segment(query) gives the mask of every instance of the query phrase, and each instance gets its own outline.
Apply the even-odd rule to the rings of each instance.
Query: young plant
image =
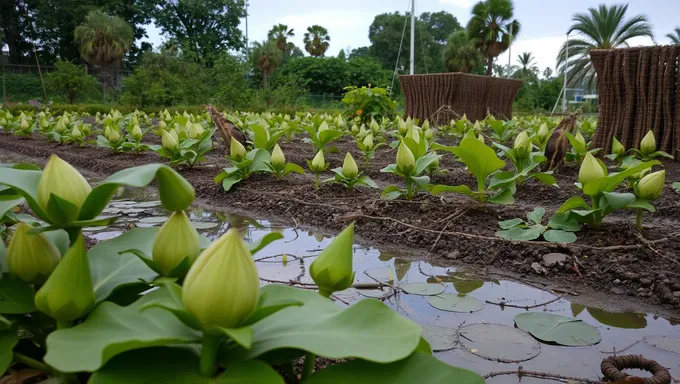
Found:
[[[501,144],[506,142],[512,138],[513,132],[514,122],[510,121],[506,121],[498,120],[490,116],[486,120],[486,122],[490,127],[492,131],[492,135],[491,136],[494,141]]]
[[[575,242],[577,238],[574,232],[578,232],[581,228],[578,222],[570,217],[566,214],[555,214],[549,221],[547,225],[540,224],[545,214],[545,209],[540,206],[527,214],[527,221],[517,218],[498,222],[501,230],[496,232],[496,236],[510,240],[527,241],[535,240],[541,237],[546,241],[560,243],[571,243]]]
[[[308,133],[309,137],[303,139],[303,142],[312,144],[316,152],[326,149],[326,146],[333,141],[338,139],[343,136],[343,132],[339,130],[332,129],[328,126],[327,122],[323,121],[320,125],[318,129],[313,126],[306,125],[302,128]]]
[[[643,138],[640,143],[639,149],[632,148],[630,151],[637,155],[642,161],[647,161],[661,157],[673,159],[673,156],[663,151],[657,151],[657,146],[654,133],[651,129]]]
[[[134,153],[138,155],[143,151],[149,150],[150,146],[141,142],[142,139],[145,133],[138,124],[135,124],[129,132],[127,138],[126,136],[125,141],[122,145],[122,151],[134,151]]]
[[[324,172],[329,168],[330,164],[325,162],[324,155],[322,150],[319,150],[315,156],[312,161],[307,160],[308,167],[315,175],[315,190],[319,190],[319,181],[320,175]]]
[[[549,140],[551,136],[551,132],[548,126],[547,122],[543,122],[540,126],[538,131],[532,138],[533,143],[538,147],[541,152],[544,152]]]
[[[634,193],[638,200],[639,201],[644,201],[648,203],[659,198],[663,189],[665,182],[665,170],[661,170],[647,175],[643,177],[636,184],[634,188]],[[639,231],[643,230],[642,220],[643,208],[653,213],[655,210],[651,203],[645,207],[643,202],[636,209],[636,227]]]
[[[567,133],[567,137],[572,148],[565,156],[565,160],[569,162],[582,162],[587,153],[592,153],[590,154],[595,155],[601,151],[601,148],[589,149],[589,143],[586,143],[585,139],[579,131],[576,135],[572,135],[571,133]]]
[[[304,169],[298,165],[293,163],[286,163],[285,155],[277,143],[271,153],[270,162],[266,164],[278,180],[290,173],[305,174]]]
[[[343,185],[351,191],[353,191],[355,186],[364,186],[372,188],[378,188],[377,184],[369,177],[360,172],[355,161],[349,152],[345,156],[343,167],[335,168],[331,171],[335,173],[335,177],[325,180],[324,183],[337,183]]]
[[[615,162],[620,165],[626,157],[626,152],[625,148],[622,143],[619,142],[616,137],[613,137],[611,153],[604,157]]]
[[[234,143],[241,144],[232,138],[232,148],[230,152],[230,167],[225,168],[213,179],[216,184],[221,183],[225,191],[229,191],[236,184],[247,179],[253,174],[271,172],[270,168],[271,164],[271,155],[266,150],[259,148],[254,149],[247,153],[243,147],[243,151],[238,150],[234,151]]]
[[[364,160],[367,165],[374,157],[375,151],[382,146],[387,145],[383,142],[375,143],[373,134],[369,132],[363,139],[359,139],[359,136],[357,136],[357,140],[356,142],[358,147],[364,155]]]
[[[438,185],[434,186],[431,190],[432,194],[437,195],[446,192],[453,192],[463,194],[469,196],[482,203],[489,202],[500,204],[512,204],[514,200],[513,196],[514,190],[514,185],[510,184],[492,184],[491,182],[487,188],[487,180],[490,176],[504,167],[507,163],[498,157],[493,149],[476,139],[467,137],[463,139],[458,147],[447,147],[436,144],[435,148],[444,150],[453,153],[457,159],[466,165],[468,170],[477,179],[477,190],[473,191],[469,186],[465,185],[454,186]]]
[[[271,133],[266,123],[259,121],[259,122],[248,124],[248,126],[253,133],[252,137],[253,147],[263,149],[267,151],[271,151],[277,143],[279,139],[285,132],[282,130],[276,131],[278,132]]]
[[[387,200],[392,200],[404,197],[409,200],[412,199],[417,191],[423,189],[427,189],[430,184],[430,177],[424,174],[434,161],[438,161],[441,156],[433,153],[428,153],[428,149],[426,140],[418,138],[417,142],[411,137],[406,137],[401,140],[398,148],[396,158],[396,163],[386,166],[381,172],[395,174],[403,179],[405,183],[406,189],[401,188],[393,185],[386,187],[381,194],[381,198]]]
[[[153,150],[163,157],[169,160],[170,164],[174,167],[182,165],[193,167],[200,162],[205,161],[205,156],[212,148],[212,138],[214,130],[204,131],[198,139],[192,139],[186,136],[184,131],[181,135],[174,130],[163,131],[161,140],[162,145],[148,146]]]
[[[629,208],[649,210],[653,211],[654,207],[645,200],[637,198],[633,193],[627,193],[613,192],[617,187],[629,177],[646,170],[660,163],[656,161],[640,163],[617,173],[609,174],[605,165],[591,154],[587,152],[579,172],[579,181],[576,185],[590,200],[590,205],[580,196],[571,197],[558,209],[557,214],[569,213],[570,217],[583,224],[587,224],[596,228],[600,227],[605,217],[616,210]]]
[[[102,135],[97,136],[97,145],[105,148],[109,148],[115,153],[122,152],[124,151],[123,144],[126,142],[124,136],[115,128],[106,125]]]
[[[533,172],[537,167],[547,161],[547,158],[538,152],[532,152],[532,141],[529,137],[526,131],[522,131],[515,140],[513,148],[509,148],[497,143],[492,143],[500,150],[504,157],[508,158],[513,165],[514,170],[501,172],[494,174],[490,185],[494,186],[501,185],[521,185],[528,179],[534,178],[547,185],[557,186],[556,180],[551,171],[545,172]]]

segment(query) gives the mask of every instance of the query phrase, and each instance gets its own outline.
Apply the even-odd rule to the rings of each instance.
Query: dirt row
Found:
[[[279,181],[269,175],[255,175],[227,193],[212,180],[227,163],[221,143],[217,143],[199,168],[178,170],[194,186],[202,203],[216,208],[247,213],[252,216],[279,220],[290,225],[336,232],[355,221],[358,236],[367,244],[412,255],[439,266],[452,267],[463,264],[476,265],[488,270],[501,271],[520,278],[540,281],[549,286],[557,286],[578,292],[596,292],[612,296],[616,307],[636,309],[661,306],[671,311],[680,307],[680,198],[670,187],[671,181],[680,181],[680,166],[674,162],[666,162],[667,183],[662,196],[655,204],[657,213],[644,215],[645,231],[641,234],[634,229],[634,211],[621,211],[608,217],[601,229],[586,228],[579,233],[576,244],[566,245],[538,242],[511,242],[497,238],[498,221],[522,217],[538,206],[546,208],[546,219],[568,198],[579,193],[575,186],[578,170],[576,165],[561,166],[556,175],[560,187],[556,188],[529,181],[516,192],[515,204],[508,206],[479,204],[464,196],[449,194],[437,197],[422,192],[413,200],[384,201],[380,199],[380,190],[360,188],[351,193],[338,185],[328,184],[315,191],[312,175],[290,175]],[[22,154],[43,163],[53,152],[80,169],[105,175],[133,166],[164,160],[151,151],[140,154],[113,154],[109,150],[92,146],[78,148],[51,143],[42,137],[22,138],[2,133],[0,137],[0,152]],[[396,176],[381,173],[380,169],[394,161],[396,151],[382,146],[368,166],[358,161],[360,167],[381,187],[401,183]],[[474,186],[474,178],[447,153],[440,164],[448,172],[433,176],[433,183],[451,185],[466,184]],[[288,160],[306,167],[306,160],[315,156],[312,146],[297,141],[280,145]],[[341,166],[345,152],[351,151],[357,160],[362,157],[353,142],[343,141],[338,144],[339,152],[325,155],[332,167]],[[543,257],[551,253],[559,253],[554,264]]]

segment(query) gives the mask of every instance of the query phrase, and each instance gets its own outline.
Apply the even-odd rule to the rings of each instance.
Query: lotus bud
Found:
[[[409,128],[406,136],[408,138],[410,138],[416,142],[416,143],[420,143],[420,135],[418,131],[418,128],[414,127],[410,127],[412,128]]]
[[[584,158],[579,171],[579,180],[583,186],[588,183],[599,179],[606,176],[604,171],[602,167],[595,157],[591,153],[587,153]]]
[[[278,144],[276,144],[272,152],[271,157],[271,164],[275,167],[279,168],[283,168],[285,165],[285,160],[286,162],[285,156],[283,152]]]
[[[647,200],[655,200],[659,198],[663,189],[665,182],[665,177],[666,171],[662,170],[647,175],[642,178],[638,183],[636,187],[636,195],[640,198]]]
[[[359,137],[364,137],[368,134],[368,130],[367,130],[365,125],[362,124],[358,134]]]
[[[21,130],[27,130],[29,128],[29,124],[25,117],[20,120],[20,126]]]
[[[485,143],[485,139],[483,134],[481,133],[479,133],[478,137],[477,135],[477,140],[484,144]]]
[[[425,121],[422,126],[423,127],[421,127],[423,131],[425,131],[429,129],[430,129],[430,124],[428,120],[425,120]]]
[[[519,133],[514,142],[513,148],[517,151],[518,155],[523,157],[529,154],[531,150],[531,141],[526,131],[523,131]]]
[[[7,124],[7,120],[3,117],[4,118],[0,118],[0,125],[5,126]]]
[[[432,140],[433,136],[434,136],[433,133],[432,129],[428,128],[424,130],[424,138],[427,140]]]
[[[364,149],[368,151],[372,150],[374,147],[373,136],[371,133],[364,138],[363,143]]]
[[[353,263],[353,244],[354,224],[352,223],[337,236],[320,254],[310,267],[310,274],[314,281],[319,287],[319,292],[323,297],[328,297],[335,292],[344,290],[348,288],[352,285],[354,280]]]
[[[373,118],[369,126],[370,130],[374,133],[376,133],[380,131],[380,126]]]
[[[64,123],[64,119],[62,118],[61,120],[60,118],[55,126],[55,131],[60,134],[66,131],[66,123]]]
[[[402,173],[406,174],[410,174],[415,167],[415,158],[413,154],[409,148],[402,141],[399,146],[397,153],[396,161],[397,167]]]
[[[179,142],[179,138],[178,133],[175,129],[171,129],[167,132],[177,141],[178,144]]]
[[[359,127],[355,124],[353,124],[351,128],[351,131],[356,134],[357,133],[359,132]]]
[[[70,322],[86,315],[95,304],[95,298],[88,258],[85,247],[83,236],[79,236],[58,264],[46,282],[37,292],[34,299],[36,307],[41,311],[60,322]]]
[[[654,134],[652,130],[650,130],[644,137],[641,142],[640,145],[640,150],[643,155],[651,154],[652,153],[656,151],[656,143]]]
[[[625,154],[625,148],[614,136],[612,144],[612,153],[617,155],[621,155]]]
[[[83,137],[83,134],[78,127],[74,127],[71,133],[71,137],[75,139],[79,139]]]
[[[355,161],[350,153],[348,152],[345,157],[342,169],[342,173],[345,178],[353,179],[358,176],[358,167]]]
[[[200,253],[200,241],[198,233],[191,223],[188,217],[184,211],[178,211],[172,213],[169,219],[164,223],[155,237],[152,254],[153,259],[158,268],[158,272],[165,276],[171,276],[173,271],[187,258],[193,263]]]
[[[233,160],[237,161],[241,161],[246,155],[246,150],[244,146],[237,140],[233,137],[231,137],[230,148],[230,156]]]
[[[143,133],[139,125],[134,125],[133,130],[132,128],[131,134],[132,138],[136,141],[140,141],[142,139],[143,135]]]
[[[236,229],[231,229],[201,253],[190,269],[184,281],[182,299],[185,306],[198,320],[205,329],[212,327],[233,328],[237,327],[256,309],[259,299],[259,293],[260,281],[256,267],[251,254]]]
[[[318,132],[319,133],[320,133],[329,129],[329,127],[326,121],[324,121],[324,123],[323,121],[319,127]]]
[[[38,185],[38,204],[54,223],[58,223],[71,222],[76,220],[80,209],[83,205],[91,191],[91,187],[87,181],[76,169],[56,155],[52,155],[46,165],[40,178]],[[53,195],[72,204],[76,208],[72,210],[63,209],[56,212],[50,204],[48,204],[52,196]],[[58,207],[63,204],[53,204]]]
[[[547,137],[549,134],[549,129],[547,123],[542,123],[538,131],[538,136],[543,139]]]
[[[575,140],[581,144],[585,147],[587,146],[587,144],[584,137],[583,136],[579,131],[575,136]]]
[[[311,170],[318,173],[324,171],[326,167],[323,151],[321,149],[313,159],[311,165]]]
[[[177,140],[167,131],[163,131],[162,136],[162,140],[161,140],[163,148],[169,151],[173,151],[177,148],[178,144]]]
[[[55,245],[51,243],[47,237],[42,233],[31,234],[29,232],[32,227],[24,222],[19,222],[16,230],[10,240],[7,252],[7,263],[10,272],[18,277],[23,281],[29,284],[42,285],[48,278],[59,262],[60,254]]]
[[[44,129],[48,127],[49,125],[49,123],[47,119],[46,118],[42,118],[39,123],[41,128]]]
[[[400,118],[397,124],[398,131],[401,135],[405,135],[407,132],[408,127],[407,126],[405,121],[401,119]]]
[[[120,141],[121,137],[119,132],[115,129],[110,129],[109,132],[108,140],[112,143],[117,143]]]
[[[346,126],[345,120],[339,115],[338,114],[336,121],[336,125],[340,128],[345,128]]]
[[[166,130],[167,129],[167,125],[165,121],[161,120],[159,123],[159,127],[163,130]]]
[[[107,126],[106,126],[103,132],[103,136],[108,140],[111,130],[111,128]]]

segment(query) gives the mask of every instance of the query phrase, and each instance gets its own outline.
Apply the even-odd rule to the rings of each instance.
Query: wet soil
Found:
[[[580,194],[574,184],[579,168],[568,164],[561,167],[556,175],[560,189],[528,181],[515,194],[515,204],[508,206],[478,203],[464,196],[449,194],[437,197],[421,192],[412,200],[385,201],[380,199],[381,189],[389,185],[402,185],[395,175],[381,173],[380,169],[394,161],[396,151],[382,146],[368,167],[359,160],[359,166],[380,186],[380,190],[361,188],[351,192],[333,184],[324,185],[317,192],[314,188],[314,175],[290,175],[280,181],[269,175],[255,175],[227,193],[212,180],[227,163],[221,141],[207,156],[207,161],[196,168],[178,170],[196,189],[198,199],[206,205],[285,222],[291,226],[319,229],[336,233],[354,220],[358,236],[364,241],[391,251],[411,254],[438,266],[476,265],[525,280],[538,281],[547,286],[567,287],[574,292],[606,294],[605,300],[617,302],[621,308],[647,308],[651,305],[675,312],[680,306],[680,197],[671,187],[671,182],[680,180],[680,164],[666,161],[667,183],[661,198],[655,202],[657,213],[644,213],[645,231],[640,234],[634,227],[634,211],[619,211],[608,217],[601,229],[586,228],[579,233],[577,242],[570,245],[539,242],[512,242],[495,237],[499,221],[520,217],[540,206],[546,209],[546,220],[569,197]],[[0,152],[24,155],[42,164],[53,152],[82,170],[101,175],[109,175],[122,169],[153,162],[163,162],[162,158],[150,151],[139,154],[113,154],[109,150],[88,145],[82,148],[51,143],[42,137],[22,138],[1,133]],[[440,164],[448,172],[433,176],[433,183],[451,185],[465,184],[474,185],[474,178],[447,153]],[[288,160],[306,168],[306,161],[314,156],[313,146],[297,141],[280,145]],[[338,142],[339,152],[325,155],[332,168],[341,166],[345,152],[350,151],[356,159],[362,158],[353,142]],[[549,253],[566,254],[564,262],[543,268],[543,256]],[[157,137],[147,136],[149,142],[157,142]]]

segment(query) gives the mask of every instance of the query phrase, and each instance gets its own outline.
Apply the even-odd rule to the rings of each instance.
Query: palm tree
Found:
[[[311,55],[316,57],[323,56],[329,47],[330,43],[330,38],[328,34],[328,30],[320,25],[313,25],[308,27],[303,40],[305,46],[305,50]]]
[[[671,32],[665,36],[667,37],[671,40],[672,44],[680,44],[680,27],[676,27],[672,34]]]
[[[83,23],[74,30],[74,39],[79,48],[82,59],[91,65],[101,70],[100,79],[107,89],[113,88],[114,72],[121,64],[124,56],[130,48],[134,37],[132,27],[120,17],[112,16],[97,10],[93,10],[88,13]]]
[[[443,52],[443,58],[446,68],[450,72],[459,72],[468,73],[475,69],[484,60],[477,47],[476,41],[470,37],[468,31],[464,29],[453,33],[448,37],[446,46]]]
[[[288,39],[295,36],[294,29],[288,29],[288,26],[284,24],[278,24],[273,27],[268,33],[268,40],[275,40],[279,49],[283,52],[285,56],[289,49],[289,44]]]
[[[532,79],[536,78],[539,70],[535,64],[533,54],[529,52],[524,52],[518,56],[519,69],[514,73],[514,77],[522,79],[526,81]]]
[[[508,49],[520,31],[521,26],[518,20],[513,20],[514,8],[514,4],[512,0],[483,0],[475,5],[472,10],[472,15],[467,27],[471,36],[477,40],[478,46],[481,51],[487,58],[487,75],[491,77],[493,68],[493,62],[495,58]]]
[[[636,15],[630,18],[626,18],[628,4],[624,5],[601,5],[597,8],[589,8],[588,13],[578,13],[573,15],[572,19],[575,23],[569,28],[568,33],[576,31],[581,37],[570,39],[562,46],[557,61],[558,68],[564,71],[565,63],[568,73],[570,85],[581,84],[592,89],[595,83],[595,72],[590,60],[589,52],[593,49],[609,49],[628,46],[628,41],[633,38],[642,36],[653,38],[652,30],[646,15]],[[569,56],[565,60],[567,45]]]
[[[269,89],[269,78],[271,75],[282,62],[282,51],[279,49],[275,40],[269,40],[261,43],[257,42],[253,43],[252,55],[252,59],[256,67],[262,72],[263,80],[263,86],[265,89]]]
[[[553,74],[553,70],[549,67],[546,67],[544,71],[543,70],[543,75],[547,81],[551,79]]]

